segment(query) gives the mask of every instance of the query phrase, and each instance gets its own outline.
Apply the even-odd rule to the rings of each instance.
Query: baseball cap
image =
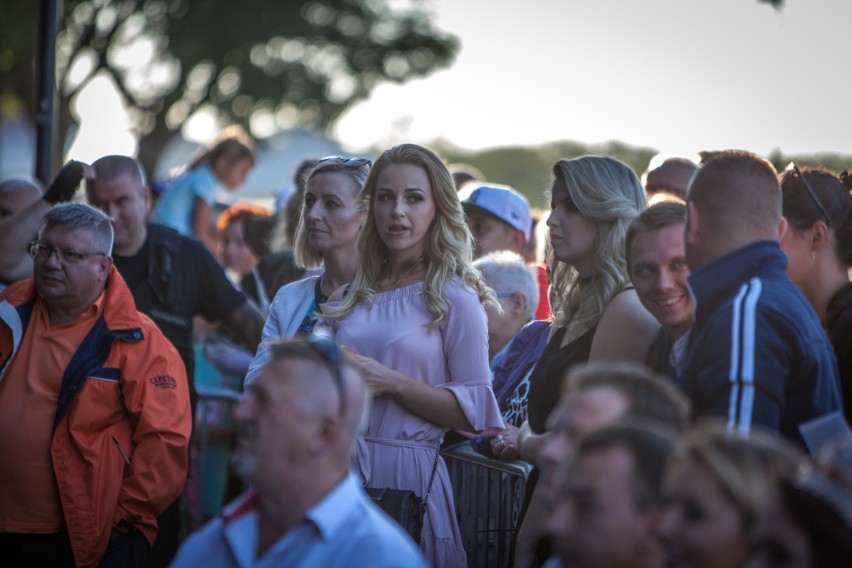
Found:
[[[525,238],[529,241],[531,228],[531,219],[529,203],[525,197],[514,189],[508,186],[496,184],[480,184],[469,182],[463,186],[458,195],[464,208],[472,211],[479,210],[500,219],[516,229],[523,231]]]

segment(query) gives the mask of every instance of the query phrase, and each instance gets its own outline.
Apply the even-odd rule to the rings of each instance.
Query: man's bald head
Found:
[[[676,157],[666,159],[658,166],[647,173],[645,184],[646,193],[650,196],[656,193],[664,192],[672,194],[684,199],[686,195],[686,191],[690,181],[699,167],[689,159]]]
[[[337,348],[335,357],[339,356],[339,363],[335,364],[328,354],[313,347],[309,341],[301,340],[291,340],[274,344],[270,348],[270,360],[266,365],[274,365],[276,362],[295,358],[310,361],[318,366],[317,373],[307,376],[278,377],[282,380],[293,380],[299,382],[306,410],[318,416],[330,416],[340,418],[342,436],[341,448],[348,457],[364,420],[366,409],[366,393],[361,369],[352,356],[343,349]]]
[[[268,360],[254,380],[248,386],[244,397],[233,413],[237,423],[237,444],[232,456],[233,470],[268,498],[278,496],[307,509],[340,482],[347,474],[355,441],[365,414],[365,389],[361,373],[351,359],[330,340],[320,340],[310,337],[277,342],[270,345]]]
[[[143,194],[146,186],[146,180],[145,175],[139,163],[134,159],[127,156],[119,155],[110,155],[101,158],[94,162],[92,166],[95,175],[93,180],[86,181],[90,185],[102,180],[106,181],[110,181],[123,176],[127,176],[135,190],[141,195]]]
[[[717,153],[698,170],[689,187],[687,196],[689,220],[687,228],[687,259],[691,270],[695,270],[723,255],[760,240],[778,240],[781,221],[781,208],[782,198],[776,170],[768,160],[751,152],[735,150],[730,150]]]

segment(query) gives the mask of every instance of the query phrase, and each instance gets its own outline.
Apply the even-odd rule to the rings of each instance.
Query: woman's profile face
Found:
[[[366,216],[365,212],[357,208],[357,194],[360,189],[352,178],[341,172],[323,172],[313,175],[307,183],[302,214],[309,247],[313,250],[322,253],[348,249],[354,246],[360,229]]]
[[[593,221],[584,216],[578,211],[569,194],[565,182],[558,176],[553,185],[551,193],[551,211],[547,221],[553,254],[557,260],[567,263],[577,269],[581,276],[591,276],[593,269],[595,242],[595,225]]]
[[[806,283],[813,277],[813,258],[811,254],[813,250],[811,241],[808,237],[807,231],[801,231],[789,225],[786,231],[780,241],[780,245],[787,258],[787,275],[799,288],[803,288]]]
[[[713,474],[702,465],[690,460],[676,471],[669,492],[669,504],[662,517],[659,526],[660,535],[667,546],[670,568],[738,568],[745,558],[747,550],[747,539],[742,514]]]

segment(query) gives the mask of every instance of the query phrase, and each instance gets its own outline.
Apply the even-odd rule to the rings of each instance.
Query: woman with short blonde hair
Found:
[[[261,342],[246,377],[247,385],[259,373],[265,363],[270,342],[310,333],[330,296],[352,280],[359,262],[357,238],[366,216],[365,205],[359,195],[372,163],[367,159],[330,156],[319,160],[306,175],[305,191],[293,249],[295,263],[301,268],[318,269],[319,273],[283,286],[275,295],[270,307]]]

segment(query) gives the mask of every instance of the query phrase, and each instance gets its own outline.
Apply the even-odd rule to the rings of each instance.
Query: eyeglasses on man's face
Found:
[[[70,265],[77,264],[88,258],[95,256],[105,257],[107,254],[103,252],[99,252],[83,253],[46,245],[38,241],[29,242],[29,253],[32,258],[37,261],[46,261],[55,253],[59,262]]]

